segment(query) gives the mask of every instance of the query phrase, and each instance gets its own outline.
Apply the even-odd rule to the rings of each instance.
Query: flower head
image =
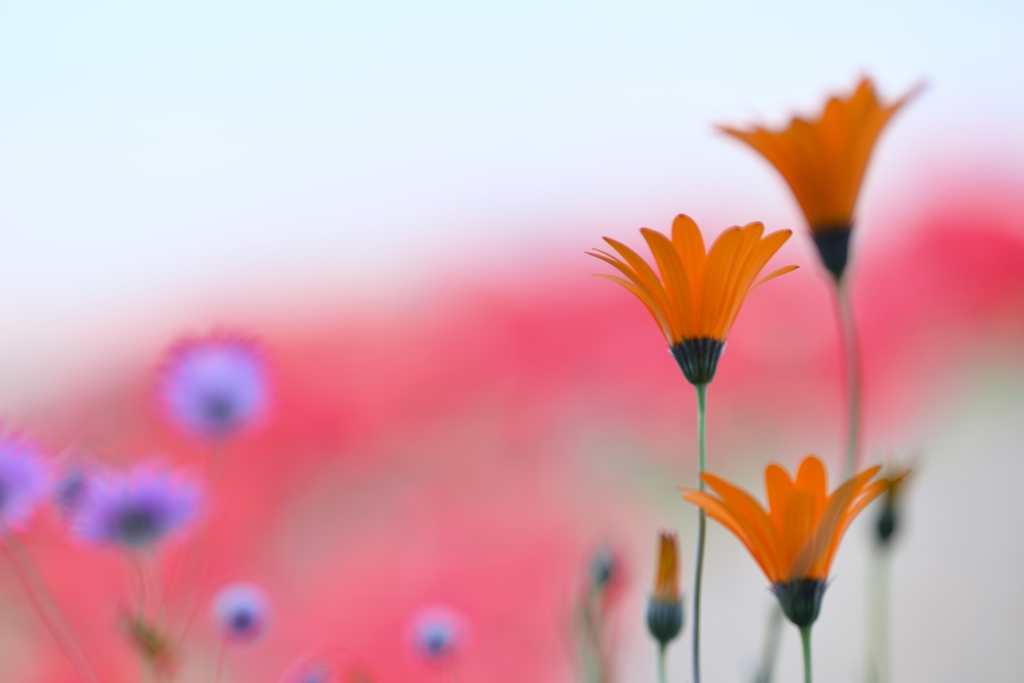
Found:
[[[263,590],[257,586],[246,583],[235,583],[224,588],[215,596],[212,606],[212,616],[226,641],[240,643],[249,643],[260,637],[265,631],[268,625],[270,613],[269,602]]]
[[[19,531],[24,527],[37,507],[50,495],[51,481],[49,467],[36,448],[18,437],[0,434],[0,538],[12,531]]]
[[[598,276],[620,284],[642,301],[659,325],[686,377],[692,384],[705,384],[713,379],[719,358],[730,330],[747,295],[760,284],[797,268],[793,265],[780,268],[754,282],[768,261],[791,235],[791,231],[783,230],[764,235],[764,226],[757,222],[723,231],[706,253],[702,235],[695,222],[686,215],[678,215],[673,223],[671,238],[661,233],[645,228],[640,231],[651,250],[660,275],[636,252],[613,238],[604,238],[619,256],[597,249],[588,253],[615,267],[625,278],[602,274]]]
[[[338,681],[335,668],[330,662],[320,658],[303,658],[288,668],[281,679],[281,683],[334,683]]]
[[[467,627],[465,619],[460,613],[447,606],[431,606],[419,610],[410,621],[409,633],[413,650],[416,654],[429,663],[445,663],[454,658],[464,646],[467,635]]]
[[[58,479],[55,488],[54,497],[60,511],[67,516],[73,516],[87,497],[91,479],[94,473],[91,469],[77,464],[64,470]]]
[[[841,539],[852,520],[873,500],[886,490],[885,480],[871,481],[881,468],[875,466],[855,476],[828,495],[826,470],[816,456],[808,456],[801,463],[795,481],[778,465],[769,465],[765,475],[769,506],[767,511],[748,493],[712,474],[704,473],[701,477],[719,497],[704,492],[690,491],[683,498],[697,505],[735,534],[762,568],[788,617],[799,626],[809,625],[816,619],[831,564]]]
[[[266,412],[268,401],[268,375],[265,362],[257,346],[243,337],[219,335],[185,341],[172,348],[162,370],[160,396],[172,421],[188,433],[212,439],[225,438],[253,425]]]
[[[880,480],[885,483],[882,509],[877,519],[876,526],[876,539],[881,546],[889,546],[900,526],[899,521],[900,502],[911,470],[907,469],[893,469],[882,476]]]
[[[682,627],[683,611],[679,588],[678,545],[676,534],[662,531],[659,535],[659,546],[654,588],[648,604],[647,621],[649,631],[662,646],[666,645],[678,635]]]
[[[90,478],[84,499],[80,502],[72,522],[72,531],[86,541],[117,545],[133,549],[148,547],[181,530],[198,517],[202,500],[201,488],[157,463],[142,463],[126,473],[108,471],[96,474]]]
[[[872,80],[863,78],[853,94],[845,99],[832,97],[816,120],[794,117],[787,128],[772,129],[756,126],[745,129],[721,126],[722,131],[746,143],[760,153],[779,171],[791,188],[805,216],[826,266],[838,279],[846,264],[848,240],[852,225],[856,201],[873,148],[881,132],[890,119],[908,100],[913,92],[892,103],[884,104],[877,98]]]

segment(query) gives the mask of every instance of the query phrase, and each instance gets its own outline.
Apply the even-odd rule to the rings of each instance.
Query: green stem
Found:
[[[803,647],[803,654],[805,674],[805,683],[812,683],[811,664],[811,625],[800,627],[801,636]]]
[[[872,554],[868,588],[869,602],[868,628],[867,641],[868,646],[867,679],[870,683],[889,683],[890,673],[890,558],[887,546],[876,546]]]
[[[700,507],[698,515],[697,547],[695,561],[695,577],[693,599],[693,619],[692,632],[693,654],[692,658],[693,668],[693,683],[700,683],[700,607],[706,524],[706,512]],[[698,487],[700,491],[704,491],[706,486],[701,475],[706,471],[706,400],[707,384],[695,384],[697,399],[698,421]]]
[[[844,279],[836,283],[837,310],[845,355],[848,393],[848,434],[844,474],[844,480],[850,478],[856,470],[858,455],[858,446],[860,431],[861,409],[861,386],[860,353],[851,303],[848,282]]]
[[[777,600],[772,600],[772,604],[765,630],[765,638],[759,664],[754,681],[758,683],[771,683],[774,674],[774,670],[780,643],[783,623],[783,612]]]
[[[666,666],[666,653],[667,647],[663,644],[659,644],[657,659],[657,665],[658,683],[667,683]]]

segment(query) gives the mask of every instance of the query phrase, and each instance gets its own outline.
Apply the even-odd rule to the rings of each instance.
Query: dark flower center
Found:
[[[123,511],[117,521],[118,532],[122,540],[129,545],[142,545],[156,538],[162,531],[158,515],[151,509],[143,507],[134,507]]]
[[[694,385],[707,384],[714,378],[718,362],[725,346],[725,342],[711,337],[688,339],[670,346],[670,350],[689,382]]]
[[[248,608],[238,608],[231,616],[229,620],[229,628],[233,631],[240,634],[244,634],[248,632],[254,627],[256,620],[256,615]]]
[[[441,629],[436,629],[426,635],[425,641],[424,645],[428,653],[434,656],[442,655],[449,645],[449,639],[448,634]]]
[[[228,430],[232,427],[237,415],[237,408],[235,403],[229,395],[223,392],[211,392],[205,396],[202,410],[204,418],[213,429],[220,431]]]
[[[796,579],[788,582],[780,582],[773,585],[772,590],[778,598],[781,608],[792,623],[799,627],[810,626],[817,619],[820,609],[822,599],[827,585],[826,581],[815,579]]]
[[[823,264],[837,281],[841,279],[848,261],[849,249],[849,240],[851,232],[851,225],[823,226],[813,230],[812,236],[821,257]]]

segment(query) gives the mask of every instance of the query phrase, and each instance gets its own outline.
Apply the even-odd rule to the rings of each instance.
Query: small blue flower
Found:
[[[290,667],[282,677],[281,683],[335,683],[337,680],[334,666],[323,659],[308,659],[304,658]]]
[[[467,632],[465,619],[460,613],[446,606],[433,606],[422,609],[414,615],[410,628],[413,650],[426,661],[437,663],[447,661],[454,657],[463,647]]]
[[[214,598],[212,609],[213,617],[223,636],[228,641],[239,643],[247,643],[256,640],[267,628],[270,613],[269,602],[263,590],[254,585],[245,583],[236,583],[223,588]]]
[[[73,515],[78,509],[87,496],[89,484],[89,475],[86,470],[76,467],[65,472],[58,481],[55,488],[55,498],[60,511],[66,515]]]
[[[171,349],[161,373],[160,397],[171,420],[187,433],[211,439],[224,439],[254,425],[266,412],[269,399],[268,374],[265,360],[254,342],[239,336],[215,335],[182,342]]]
[[[118,545],[134,549],[150,546],[181,530],[199,516],[203,496],[199,486],[159,464],[151,462],[138,465],[126,474],[109,471],[96,474],[88,479],[85,495],[78,505],[72,521],[72,531],[85,541]]]
[[[37,449],[19,437],[0,434],[0,536],[23,528],[37,507],[50,495],[51,488],[50,468]]]

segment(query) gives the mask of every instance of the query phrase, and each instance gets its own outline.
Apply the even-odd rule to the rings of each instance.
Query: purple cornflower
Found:
[[[18,437],[0,434],[0,536],[23,528],[38,505],[50,495],[51,481],[49,467],[36,448]]]
[[[80,467],[74,467],[64,472],[56,483],[54,495],[58,507],[63,514],[69,516],[75,513],[87,496],[90,480],[90,473]]]
[[[266,413],[268,401],[268,372],[264,358],[254,342],[238,335],[212,335],[203,338],[187,340],[172,348],[161,371],[160,397],[170,418],[178,427],[191,434],[217,440],[228,437],[255,424]]]
[[[287,669],[282,678],[280,683],[335,683],[337,680],[334,666],[323,659],[303,659]]]
[[[267,629],[270,613],[269,602],[263,590],[256,585],[245,583],[236,583],[221,589],[215,597],[212,606],[212,615],[226,642],[247,643],[254,641]]]
[[[463,648],[467,634],[466,620],[460,613],[446,606],[430,606],[422,609],[415,614],[410,625],[411,644],[415,653],[429,663],[440,663],[449,661]]]
[[[86,541],[124,546],[133,549],[150,546],[182,529],[198,517],[202,500],[202,492],[198,485],[171,471],[161,464],[150,462],[138,465],[127,473],[107,471],[90,477],[84,496],[78,505],[71,524],[73,532]]]

